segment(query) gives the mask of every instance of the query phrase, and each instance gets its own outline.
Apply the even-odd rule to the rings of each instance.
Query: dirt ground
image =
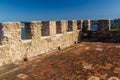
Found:
[[[45,56],[40,56],[33,60],[27,61],[28,62],[23,62],[19,64],[17,64],[15,68],[8,73],[4,75],[0,76],[0,80],[120,80],[120,43],[106,43],[88,42],[83,42],[85,43],[76,44],[76,45],[64,50],[63,50],[52,52],[52,54],[49,54]]]

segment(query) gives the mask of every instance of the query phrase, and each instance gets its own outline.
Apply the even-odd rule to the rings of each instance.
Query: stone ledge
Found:
[[[28,43],[32,41],[33,40],[21,40],[23,44],[24,43]]]
[[[1,48],[5,47],[5,45],[0,45],[0,49]]]
[[[81,29],[76,31],[79,31],[77,32],[81,31]]]
[[[67,34],[73,34],[73,31],[69,31],[71,32],[67,32]]]
[[[51,36],[42,36],[41,39],[51,38]]]
[[[61,34],[56,34],[56,37],[58,37],[62,36],[62,32]]]

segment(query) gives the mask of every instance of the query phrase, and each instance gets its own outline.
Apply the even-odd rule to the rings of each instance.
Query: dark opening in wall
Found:
[[[41,28],[41,36],[50,36],[50,30],[49,25],[49,21],[44,21],[43,23],[42,21]]]
[[[91,25],[91,30],[97,30],[98,25],[98,21],[96,20],[91,20],[90,24],[91,23],[90,27]]]
[[[74,44],[77,44],[76,40],[75,42],[74,40]]]
[[[119,28],[119,19],[113,19],[115,20],[111,20],[111,30],[118,30]]]
[[[28,59],[27,58],[23,58],[23,61],[28,61]]]
[[[70,32],[68,31],[73,31],[73,22],[72,21],[68,21],[67,31]]]
[[[22,22],[21,23],[21,39],[23,40],[28,39],[32,39],[32,34],[31,30],[30,23],[24,22],[26,23]]]
[[[23,23],[21,23],[21,39],[24,39],[22,40],[26,39],[25,30],[25,24]]]
[[[59,45],[58,50],[61,50],[60,46]]]
[[[2,45],[2,39],[3,35],[2,28],[2,24],[0,22],[0,45]]]
[[[82,28],[81,23],[82,25],[81,20],[78,20],[77,23],[77,30],[80,30]]]
[[[61,26],[61,21],[56,21],[56,34],[58,34],[62,33]]]
[[[82,24],[83,26],[82,30],[84,31],[88,30],[88,20],[84,20]]]
[[[120,17],[118,20],[119,25],[118,30],[120,30]]]

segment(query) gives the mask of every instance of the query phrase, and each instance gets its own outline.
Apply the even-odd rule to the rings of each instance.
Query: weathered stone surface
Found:
[[[20,22],[6,22],[0,23],[0,65],[6,64],[9,63],[15,63],[21,61],[25,60],[23,59],[25,58],[29,60],[29,59],[47,52],[59,49],[63,49],[71,46],[77,43],[78,42],[86,40],[91,41],[111,41],[120,42],[120,35],[119,31],[109,31],[110,29],[110,21],[108,20],[102,20],[98,21],[98,31],[90,31],[90,20],[78,20],[80,21],[75,20],[71,21],[64,20],[60,21],[60,28],[56,28],[56,21],[45,21],[43,22],[39,21],[25,22],[21,22],[25,24],[24,26],[25,28],[25,34],[26,36],[24,40],[21,38],[22,32],[21,30],[22,26]],[[99,49],[99,45],[96,49],[98,51],[102,51],[103,48]],[[119,49],[120,47],[120,46],[115,46]],[[68,27],[70,27],[70,30],[68,30]],[[55,29],[61,29],[60,31]],[[84,34],[88,34],[84,36],[83,36]],[[85,49],[89,50],[88,48]],[[56,33],[59,32],[59,34]],[[81,37],[82,35],[83,37]],[[81,38],[85,38],[83,39]],[[43,31],[45,32],[42,32]]]
[[[102,31],[109,31],[110,29],[110,20],[98,20],[98,26],[97,30]]]
[[[19,64],[16,66],[17,68],[13,69],[16,71],[9,72],[9,70],[5,70],[10,73],[6,75],[5,74],[2,78],[0,75],[0,80],[5,80],[3,79],[10,80],[66,80],[64,79],[71,80],[119,80],[120,76],[120,73],[114,73],[115,68],[118,68],[120,63],[120,56],[119,58],[120,53],[120,49],[115,46],[120,45],[120,43],[105,43],[87,42],[83,42],[74,46],[78,46],[75,48],[76,47],[72,47],[59,51],[55,51],[50,53],[52,54],[47,54],[39,56],[33,59],[26,62],[23,62]],[[16,76],[20,74],[27,75],[27,78],[23,79],[22,79],[19,77]],[[26,45],[31,45],[31,41],[26,41],[22,43],[24,43],[25,47],[29,47]],[[104,49],[101,51],[96,51],[95,48],[98,47]],[[90,47],[89,51],[85,49],[85,47]],[[112,44],[112,47],[110,48],[106,46],[111,46]],[[23,68],[18,68],[18,65]],[[2,71],[0,71],[1,75],[2,73]],[[101,46],[96,46],[99,45]],[[37,55],[36,53],[35,55]],[[10,67],[9,69],[11,69]],[[43,44],[44,46],[44,43]],[[82,46],[79,46],[80,45]],[[4,46],[3,47],[4,49]],[[32,54],[31,55],[32,57]]]
[[[18,78],[23,79],[23,80],[27,78],[28,76],[24,74],[21,74],[17,75]]]
[[[85,63],[87,64],[82,64],[83,68],[86,69],[90,70],[94,68],[93,67],[92,64]]]
[[[97,48],[94,50],[98,51],[102,51],[102,49],[101,48]]]
[[[3,45],[0,45],[0,65],[6,64],[9,63],[18,63],[20,61],[29,60],[29,59],[39,55],[50,51],[55,50],[59,48],[61,49],[69,47],[73,45],[74,45],[75,41],[76,43],[78,39],[77,25],[77,21],[72,21],[73,25],[73,31],[67,32],[68,22],[67,20],[63,20],[62,22],[61,20],[61,32],[60,34],[56,34],[57,29],[56,26],[56,21],[52,21],[42,22],[38,21],[26,22],[22,22],[22,24],[19,22],[7,22],[1,23],[0,28],[0,43]],[[23,39],[21,38],[22,32],[22,28],[25,28],[25,39]],[[42,28],[46,29],[44,35],[42,32],[43,29]],[[3,47],[1,46],[6,45]]]
[[[107,80],[120,80],[118,77],[111,77]]]
[[[114,71],[112,72],[116,73],[120,73],[120,67],[115,67]]]
[[[100,78],[95,76],[91,76],[88,80],[100,80]]]

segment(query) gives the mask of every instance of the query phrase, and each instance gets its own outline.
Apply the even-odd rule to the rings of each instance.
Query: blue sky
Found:
[[[0,0],[0,22],[7,21],[33,21],[42,20],[40,21],[47,20],[73,20],[78,19],[76,20],[83,19],[108,19],[108,18],[112,19],[116,18],[120,18],[120,0]]]

